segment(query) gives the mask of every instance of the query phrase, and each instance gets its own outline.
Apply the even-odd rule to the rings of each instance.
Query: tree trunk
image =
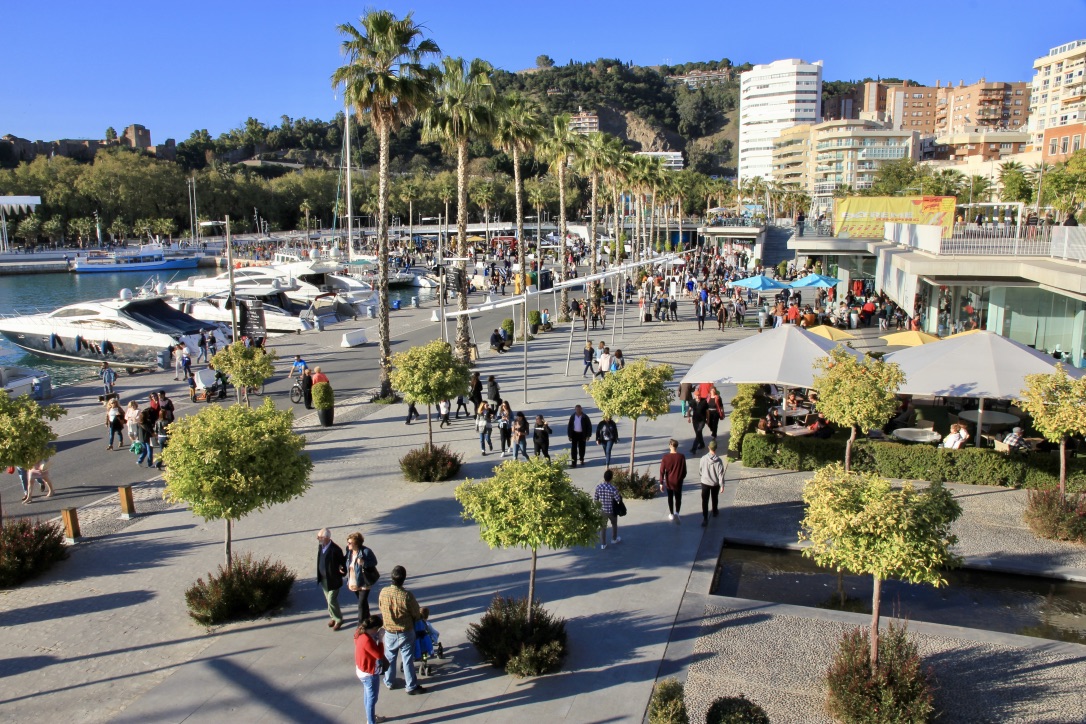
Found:
[[[388,209],[389,149],[390,131],[387,124],[381,123],[379,127],[379,169],[378,202],[378,290],[379,301],[378,322],[379,350],[379,374],[380,396],[384,398],[390,397],[392,392],[390,374],[391,349],[390,344],[388,269],[389,258],[387,213]],[[351,173],[350,159],[348,159],[347,172]]]
[[[658,230],[656,220],[657,222],[656,188],[654,187],[652,191],[650,207],[650,231],[649,235],[650,253],[655,250],[657,242],[657,234]]]
[[[590,222],[589,234],[590,238],[589,246],[591,258],[591,274],[595,275],[597,272],[597,243],[596,236],[597,214],[597,199],[599,178],[597,173],[593,172],[591,179],[591,199]]]
[[[428,416],[427,414],[428,432],[428,449],[432,454],[433,448],[433,442],[431,404],[427,402],[427,408]]]
[[[633,419],[631,435],[631,445],[630,460],[628,474],[632,477],[634,473],[636,449],[636,441],[638,418],[634,417]]]
[[[624,232],[624,225],[620,224],[619,203],[620,195],[616,184],[612,192],[613,196],[613,208],[614,230],[612,246],[612,259],[614,263],[620,264],[622,260],[622,255],[624,251],[624,243],[621,238]],[[623,278],[622,282],[624,290],[625,282]]]
[[[873,580],[872,619],[870,637],[870,653],[871,671],[872,677],[878,671],[878,652],[879,630],[881,595],[881,579],[876,575]]]
[[[561,257],[562,281],[566,280],[566,266],[568,255],[567,245],[566,194],[566,161],[563,157],[558,165],[558,177],[560,202],[559,217],[559,229],[561,240]],[[569,312],[569,289],[566,285],[562,287],[560,321],[572,321]]]
[[[523,193],[519,149],[515,143],[512,150],[514,173],[517,236],[517,247],[519,271],[522,287],[522,292],[525,291],[529,280],[526,268],[526,245],[524,233],[523,214],[523,203],[522,199]],[[528,330],[528,306],[526,302],[523,306],[523,322],[522,329]],[[525,344],[527,344],[527,334],[525,334]]]
[[[528,596],[527,619],[527,629],[530,635],[533,628],[534,620],[533,612],[535,596],[535,585],[537,562],[537,550],[533,547],[532,552]]]
[[[1066,435],[1060,438],[1060,463],[1059,486],[1059,492],[1061,499],[1065,498],[1066,478]]]
[[[845,458],[845,471],[850,472],[852,446],[857,436],[857,427],[852,425],[849,438],[846,443]]]
[[[458,217],[457,221],[458,243],[458,256],[464,260],[468,255],[467,228],[467,210],[468,206],[467,193],[467,174],[468,146],[467,139],[458,141],[458,163],[457,172],[458,194]],[[468,315],[461,314],[457,318],[456,345],[457,353],[461,361],[470,364]],[[462,271],[461,287],[458,291],[458,310],[462,312],[468,308],[468,285],[467,262],[462,260],[456,263]]]
[[[228,518],[224,520],[225,524],[225,555],[226,567],[229,569],[232,565],[232,521]]]

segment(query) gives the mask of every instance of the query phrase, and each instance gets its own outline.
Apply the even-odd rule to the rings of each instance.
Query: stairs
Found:
[[[795,258],[795,252],[787,248],[787,242],[792,237],[793,229],[771,226],[767,227],[765,242],[763,249],[763,264],[767,267],[773,267],[783,260],[791,260]]]

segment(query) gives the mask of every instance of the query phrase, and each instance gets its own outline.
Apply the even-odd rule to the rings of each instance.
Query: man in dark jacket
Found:
[[[701,449],[706,447],[703,436],[703,430],[708,420],[709,410],[709,406],[707,400],[703,399],[696,388],[693,392],[694,400],[691,405],[691,420],[695,436],[694,444],[691,450],[692,454],[696,453]]]
[[[583,466],[587,441],[593,430],[591,419],[583,411],[581,405],[576,405],[574,413],[570,416],[567,428],[567,436],[571,443],[571,468],[577,468],[578,456]]]
[[[327,625],[337,631],[341,628],[343,620],[342,614],[338,600],[339,591],[343,584],[344,576],[346,572],[346,562],[342,549],[331,540],[329,528],[322,528],[317,534],[318,545],[317,566],[317,580],[326,599],[330,620]]]

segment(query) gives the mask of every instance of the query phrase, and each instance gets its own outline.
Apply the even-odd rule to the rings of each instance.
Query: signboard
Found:
[[[238,300],[239,328],[240,333],[252,340],[266,337],[265,317],[262,302],[257,300]]]
[[[879,239],[884,238],[884,223],[894,223],[932,225],[942,227],[942,238],[950,238],[953,227],[956,198],[952,196],[915,196],[911,197],[851,197],[837,200],[834,219],[836,238]]]

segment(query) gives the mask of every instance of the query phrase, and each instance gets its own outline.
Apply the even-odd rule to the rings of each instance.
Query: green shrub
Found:
[[[320,382],[312,386],[312,397],[314,407],[319,410],[330,409],[334,406],[334,394],[330,384],[326,382]]]
[[[395,393],[393,393],[386,397],[383,397],[379,395],[374,395],[370,401],[373,404],[381,404],[383,405],[401,403],[403,398]]]
[[[64,533],[60,526],[54,522],[33,520],[22,518],[8,521],[0,531],[0,588],[14,587],[45,572],[55,563],[68,557],[67,549],[64,543]]]
[[[722,697],[715,700],[708,710],[706,718],[706,724],[769,724],[770,720],[764,709],[746,698],[742,693],[737,697]]]
[[[933,682],[931,670],[924,666],[916,644],[908,639],[906,627],[891,623],[889,629],[879,635],[879,663],[877,671],[873,677],[870,668],[870,641],[867,628],[859,628],[845,634],[827,674],[827,710],[832,717],[845,724],[907,724],[928,722],[933,712]]]
[[[659,482],[647,471],[640,474],[636,469],[631,476],[626,468],[612,470],[613,475],[612,484],[625,499],[641,499],[645,500],[654,498],[659,488]]]
[[[685,706],[683,685],[676,678],[670,678],[658,682],[654,687],[650,701],[648,719],[650,724],[688,724],[689,720]]]
[[[731,401],[731,431],[728,450],[733,457],[739,458],[741,454],[743,438],[748,433],[753,431],[757,421],[755,413],[759,385],[749,384],[740,384],[738,388],[737,396]]]
[[[528,321],[529,325],[542,325],[542,318],[541,313],[537,310],[530,310],[528,314]]]
[[[411,450],[401,458],[399,462],[401,470],[408,480],[414,482],[439,482],[447,480],[457,475],[463,462],[463,456],[459,453],[454,452],[446,445],[432,447],[425,446]]]
[[[533,625],[530,632],[527,625],[527,598],[508,598],[497,595],[479,622],[468,625],[467,638],[474,645],[481,658],[496,667],[516,676],[534,676],[552,672],[559,668],[567,652],[567,636],[564,619],[555,617],[544,609],[539,601],[533,601]]]
[[[510,318],[505,318],[501,324],[501,328],[506,331],[510,339],[514,338],[513,337],[514,331],[514,321]]]
[[[1086,541],[1086,501],[1082,494],[1067,497],[1061,496],[1058,489],[1029,490],[1027,509],[1024,516],[1026,522],[1032,531],[1039,536],[1055,540],[1082,542]]]
[[[212,625],[237,620],[251,619],[277,608],[286,601],[295,580],[295,574],[282,563],[268,558],[256,561],[250,553],[234,557],[230,568],[220,565],[217,574],[209,574],[206,582],[202,577],[186,591],[185,596],[190,616],[201,624]]]

